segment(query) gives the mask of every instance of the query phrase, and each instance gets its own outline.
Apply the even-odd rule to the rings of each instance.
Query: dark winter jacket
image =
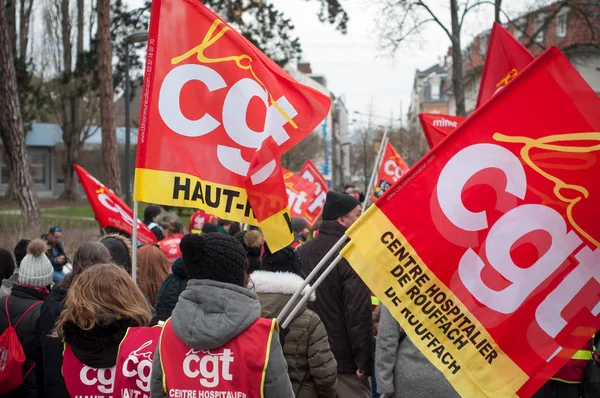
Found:
[[[303,308],[290,323],[284,340],[283,351],[288,367],[288,372],[295,395],[299,398],[335,398],[337,382],[337,365],[329,344],[327,334],[323,325],[317,314],[307,308],[306,303]],[[257,271],[251,274],[249,289],[257,293],[261,304],[261,316],[267,318],[276,318],[303,281],[302,277],[289,272],[279,272]],[[314,301],[315,297],[314,292],[309,300]]]
[[[57,257],[61,256],[67,257],[63,246],[61,242],[56,242],[47,250],[47,255],[52,265],[56,271],[62,271],[63,267],[68,261],[67,259],[62,265],[57,262]],[[42,235],[42,239],[47,240],[48,235]]]
[[[358,368],[367,375],[372,375],[374,369],[373,332],[370,291],[344,258],[316,290],[317,301],[309,304],[309,308],[315,311],[322,320],[328,335],[331,348],[338,365],[338,373],[354,374]],[[322,221],[319,235],[297,249],[299,255],[302,260],[304,274],[308,275],[331,248],[345,234],[346,228],[335,221]],[[331,257],[331,261],[336,257],[337,253]],[[320,270],[326,270],[327,265]]]
[[[83,330],[74,324],[67,322],[64,328],[64,340],[70,347],[75,357],[85,365],[94,368],[110,368],[116,364],[119,346],[129,327],[139,326],[135,321],[125,318],[106,325],[96,326],[89,330]],[[63,342],[57,337],[49,337],[43,349],[45,382],[45,398],[66,398],[70,396],[67,391],[62,373],[63,363]]]
[[[51,337],[57,320],[62,310],[62,305],[67,295],[68,291],[59,285],[55,285],[49,295],[41,306],[41,313],[38,321],[37,328],[38,345],[40,348],[37,353],[36,358],[36,367],[37,383],[40,391],[55,391],[58,381],[58,388],[61,392],[64,387],[64,382],[61,380],[48,379],[45,373],[47,368],[44,363],[44,352],[47,345],[52,344],[56,344],[55,339]],[[59,350],[62,350],[62,345],[59,341]]]
[[[177,303],[179,296],[185,289],[187,285],[188,279],[187,275],[185,271],[182,259],[180,258],[173,262],[172,271],[163,282],[157,294],[155,310],[156,310],[155,320],[160,321],[166,321],[170,316]]]
[[[24,351],[26,357],[26,361],[23,368],[25,374],[35,363],[35,359],[38,348],[36,327],[38,319],[40,315],[41,307],[41,303],[30,310],[16,329],[16,331]],[[8,299],[8,307],[12,325],[16,324],[23,313],[31,306],[44,299],[45,294],[37,290],[18,285],[16,285],[12,288],[12,292]],[[24,381],[20,388],[10,394],[5,397],[33,398],[38,397],[38,389],[36,385],[35,368]],[[6,314],[5,306],[6,298],[4,298],[0,304],[0,334],[4,332],[8,327],[8,320]]]
[[[157,223],[152,221],[144,221],[145,225],[149,228],[159,242],[164,239],[164,235],[162,227]]]

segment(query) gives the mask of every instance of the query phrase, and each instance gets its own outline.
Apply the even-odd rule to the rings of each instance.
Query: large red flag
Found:
[[[138,142],[134,200],[177,206],[199,208],[223,218],[261,226],[272,251],[291,243],[293,238],[286,196],[278,158],[312,131],[328,115],[330,98],[297,82],[200,2],[193,0],[154,0],[152,8]],[[272,142],[266,147],[262,146],[270,136]]]
[[[314,184],[316,189],[313,198],[305,212],[304,217],[307,221],[310,228],[312,228],[320,216],[321,215],[328,191],[328,185],[326,180],[317,167],[310,159],[307,159],[304,164],[300,172],[300,176]]]
[[[307,212],[310,205],[316,198],[316,185],[313,183],[290,171],[291,170],[283,169],[283,176],[289,202],[291,217],[300,217],[305,218],[305,213]]]
[[[74,167],[92,209],[101,228],[111,227],[131,235],[133,234],[133,212],[114,192],[105,186],[80,166],[75,164]],[[138,230],[137,240],[143,244],[152,244],[157,242],[155,235],[139,220],[137,220]]]
[[[440,114],[429,114],[423,113],[418,116],[430,148],[435,147],[440,142],[449,134],[455,130],[465,119],[464,117]]]
[[[591,337],[600,327],[600,165],[600,99],[559,50],[552,47],[527,67],[507,86],[483,105],[453,133],[415,165],[347,231],[351,241],[343,253],[357,272],[398,321],[410,339],[445,376],[462,397],[529,397],[583,346],[589,347]]]
[[[521,71],[530,63],[533,61],[534,57],[514,36],[501,25],[496,22],[494,22],[488,45],[476,107],[478,107],[515,77]]]
[[[401,157],[394,148],[390,142],[388,142],[382,159],[376,182],[376,185],[371,196],[372,201],[379,199],[409,168]]]

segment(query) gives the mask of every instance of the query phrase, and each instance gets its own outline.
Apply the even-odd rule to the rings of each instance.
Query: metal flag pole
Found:
[[[286,304],[280,313],[277,318],[279,320],[283,319],[294,305],[298,298],[301,294],[304,289],[323,267],[327,262],[343,245],[348,239],[348,235],[343,235],[332,247],[325,255],[316,266],[312,271],[305,279],[299,287],[294,293],[290,300]],[[293,308],[297,311],[297,306]],[[328,273],[330,272],[324,271]]]
[[[340,253],[327,268],[310,288],[294,308],[289,315],[281,324],[281,329],[285,329],[294,318],[299,311],[303,306],[309,299],[312,294],[328,275],[337,265],[343,258]],[[281,315],[277,318],[281,319]],[[347,239],[346,235],[343,236]],[[292,301],[292,298],[288,303]]]
[[[373,169],[369,183],[367,191],[365,194],[365,198],[361,208],[361,212],[364,213],[366,209],[368,202],[370,198],[371,192],[374,187],[374,181],[376,178],[376,173],[378,173],[381,159],[384,153],[384,149],[387,144],[388,127],[386,127],[383,134],[381,143],[376,159],[375,158]]]
[[[133,220],[132,249],[132,277],[134,282],[136,282],[137,276],[137,265],[136,261],[137,257],[137,246],[138,224],[138,206],[139,202],[134,200],[133,205]]]

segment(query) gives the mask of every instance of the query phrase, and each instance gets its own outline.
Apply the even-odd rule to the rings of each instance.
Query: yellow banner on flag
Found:
[[[373,292],[390,311],[412,341],[435,367],[440,370],[459,394],[465,397],[515,397],[519,389],[529,378],[497,345],[484,327],[448,287],[435,276],[400,232],[377,206],[373,205],[347,232],[352,241],[340,252]]]

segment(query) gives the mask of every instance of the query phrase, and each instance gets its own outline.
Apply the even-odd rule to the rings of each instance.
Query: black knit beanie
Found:
[[[355,207],[360,205],[360,202],[352,196],[344,193],[340,193],[333,191],[328,191],[326,199],[323,209],[322,216],[323,220],[334,220],[351,212]]]
[[[262,268],[263,271],[276,272],[291,272],[304,278],[302,270],[302,263],[297,251],[290,246],[288,246],[274,253],[273,254],[265,243],[265,251],[262,260],[263,261]]]
[[[182,254],[185,270],[190,279],[206,279],[243,286],[246,261],[246,254],[241,244],[234,238],[224,234],[204,233],[200,235],[185,235],[180,242],[180,247]]]
[[[16,264],[17,267],[19,267],[22,260],[27,254],[27,248],[30,242],[30,240],[24,239],[18,242],[13,251],[15,256]]]

